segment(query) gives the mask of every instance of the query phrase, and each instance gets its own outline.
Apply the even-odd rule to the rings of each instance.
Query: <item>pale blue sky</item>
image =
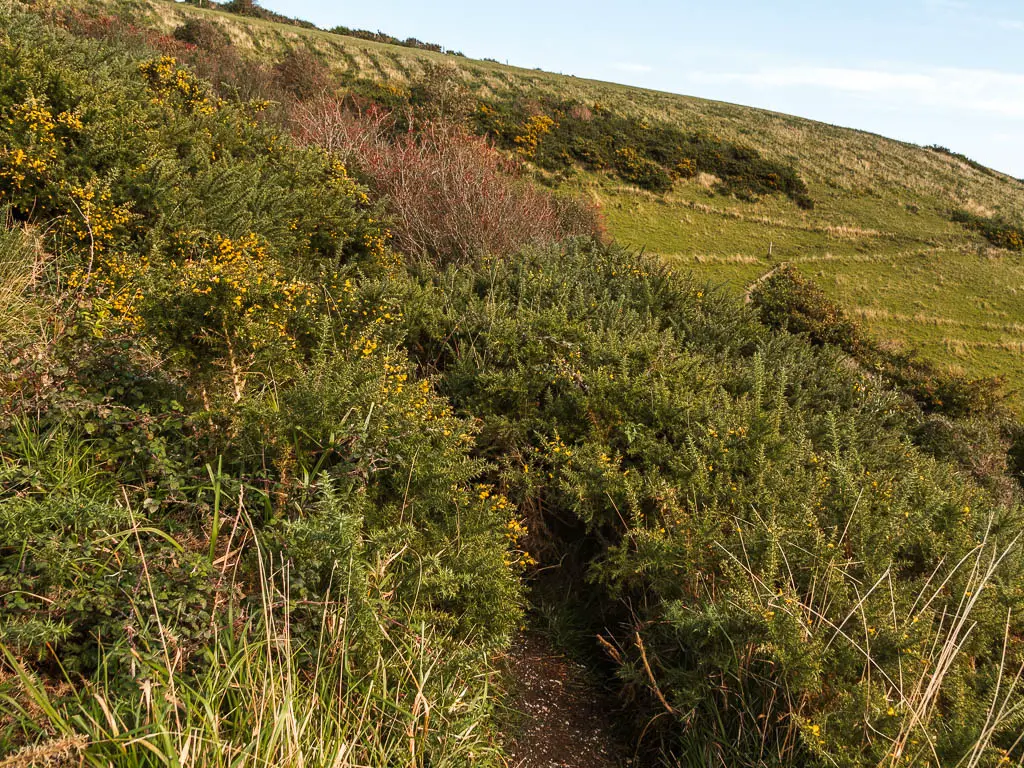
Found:
[[[631,3],[600,0],[519,0],[497,3],[462,0],[376,0],[347,3],[330,0],[261,0],[264,7],[329,28],[340,24],[435,42],[475,58],[489,57],[513,64],[772,109],[923,144],[939,143],[1007,173],[1024,178],[1024,0],[700,0],[637,0]]]

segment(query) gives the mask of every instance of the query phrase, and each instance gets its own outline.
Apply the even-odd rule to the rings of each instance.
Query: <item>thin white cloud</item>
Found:
[[[1006,19],[1002,19],[997,22],[1000,27],[1007,30],[1016,31],[1024,31],[1024,21]]]
[[[1024,74],[978,69],[941,68],[920,72],[903,72],[869,69],[817,67],[784,67],[737,73],[696,72],[688,76],[693,82],[710,84],[735,83],[756,87],[793,88],[812,88],[855,93],[881,100],[898,100],[902,103],[994,114],[1015,118],[1024,118]]]
[[[621,71],[635,73],[644,73],[653,71],[653,67],[644,64],[624,62],[619,62],[612,65],[614,69]]]

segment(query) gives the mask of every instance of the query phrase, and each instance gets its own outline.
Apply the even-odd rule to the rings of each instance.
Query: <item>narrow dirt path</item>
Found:
[[[521,636],[508,654],[508,672],[519,688],[513,692],[512,707],[518,714],[511,741],[506,747],[510,768],[625,768],[631,765],[630,753],[617,738],[613,717],[615,702],[589,681],[584,668],[557,653],[540,637],[528,633]]]

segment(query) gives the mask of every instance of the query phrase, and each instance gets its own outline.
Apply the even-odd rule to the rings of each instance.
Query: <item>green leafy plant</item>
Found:
[[[439,373],[442,393],[482,420],[480,455],[501,457],[497,477],[538,535],[527,539],[546,582],[601,640],[649,753],[671,760],[713,761],[738,765],[954,763],[961,759],[998,760],[1002,750],[1016,750],[1021,688],[1013,681],[1023,661],[1018,617],[1021,593],[1019,507],[1008,506],[913,445],[907,435],[918,416],[892,390],[849,366],[830,343],[815,348],[799,337],[774,334],[743,308],[671,273],[655,261],[601,246],[580,246],[424,275],[423,293],[406,306],[418,360]],[[819,311],[806,295],[794,317],[825,333],[836,313]]]

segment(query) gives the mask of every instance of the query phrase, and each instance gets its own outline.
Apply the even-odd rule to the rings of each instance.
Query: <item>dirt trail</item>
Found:
[[[511,743],[506,745],[510,768],[625,768],[632,765],[631,754],[617,738],[613,717],[615,703],[589,681],[584,668],[554,651],[543,639],[531,634],[523,634],[509,652],[508,663],[510,675],[518,684],[518,691],[514,692],[512,706],[520,714]]]

